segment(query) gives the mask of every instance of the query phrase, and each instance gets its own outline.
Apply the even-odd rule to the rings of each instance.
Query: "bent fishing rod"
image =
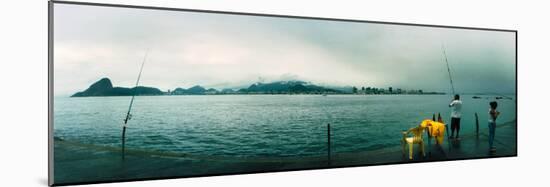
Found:
[[[449,77],[451,87],[452,91],[452,94],[455,95],[455,91],[453,82],[450,69],[449,63],[447,57],[445,48],[443,44],[443,42],[441,46],[443,53],[446,64]],[[445,125],[445,128],[447,136],[448,141],[450,141],[450,137],[448,131],[449,133],[448,126],[449,125]],[[450,148],[450,143],[449,145],[449,150]]]
[[[443,44],[441,44],[444,57],[447,67],[447,69],[449,77],[451,87],[452,91],[452,94],[455,95],[455,90],[451,74],[449,63],[447,57],[445,48]]]
[[[147,50],[143,59],[139,73],[137,79],[132,97],[130,101],[129,107],[125,118],[122,132],[122,159],[126,158],[125,157],[125,135],[128,121],[131,119],[131,111],[135,97],[137,93],[137,88],[139,84],[140,79],[147,56],[148,56],[149,50]]]

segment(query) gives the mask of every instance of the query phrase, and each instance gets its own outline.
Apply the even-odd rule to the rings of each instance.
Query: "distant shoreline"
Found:
[[[135,95],[136,96],[219,96],[248,95],[252,96],[267,95],[286,95],[290,96],[297,95],[303,96],[301,95],[323,96],[323,94],[255,94],[249,93],[251,94],[197,94],[175,95],[166,94],[162,95],[143,95],[145,94]],[[341,93],[339,94],[326,94],[326,96],[412,96],[433,95],[453,95],[449,93],[419,94],[351,94]],[[65,94],[60,95],[53,96],[56,98],[75,98],[98,97],[131,97],[132,95],[111,95],[93,96],[84,96],[76,97]],[[483,99],[488,96],[495,96],[497,97],[501,95],[510,96],[515,96],[515,94],[481,94],[469,93],[459,94],[465,96],[485,96],[479,99]]]
[[[237,94],[233,93],[234,94],[197,94],[173,95],[169,94],[155,95],[147,95],[143,94],[135,95],[136,97],[141,96],[219,96],[246,95],[255,96],[264,95],[288,95],[286,96],[300,95],[323,96],[323,94],[255,94],[251,93],[247,94],[245,93],[241,94]],[[449,96],[453,94],[447,93],[438,93],[430,94],[426,93],[422,94],[360,94],[342,93],[337,94],[326,94],[326,96],[411,96],[434,95],[447,95]],[[83,96],[75,97],[67,94],[58,95],[53,96],[57,98],[62,98],[66,97],[71,98],[76,98],[97,97],[130,97],[133,95],[109,95],[87,96]],[[483,97],[474,99],[484,99],[489,96],[494,96],[496,97],[504,95],[505,96],[515,96],[515,94],[481,94],[469,93],[459,94],[465,96],[481,96]]]
[[[130,88],[120,87],[114,87],[109,78],[103,78],[93,84],[86,90],[70,95],[70,97],[99,97],[122,96],[161,96],[184,95],[321,95],[325,96],[332,95],[451,95],[450,93],[433,91],[424,91],[421,89],[413,89],[407,90],[399,88],[387,87],[389,88],[363,87],[359,88],[354,86],[334,87],[326,87],[315,85],[311,83],[302,81],[280,81],[268,83],[255,83],[246,88],[234,89],[227,88],[219,90],[212,88],[207,88],[197,85],[186,89],[182,88],[177,88],[173,90],[162,91],[154,87],[138,86]],[[494,99],[511,99],[510,95],[516,96],[518,93],[474,93],[458,93],[462,95],[475,95],[474,99],[484,99],[488,96],[498,96]]]
[[[340,87],[328,87],[316,85],[309,82],[296,80],[292,81],[279,81],[268,83],[255,83],[246,88],[234,89],[227,88],[219,90],[212,88],[206,88],[198,85],[185,89],[179,87],[173,90],[162,91],[156,87],[137,86],[132,88],[118,87],[114,87],[109,78],[103,78],[94,83],[87,89],[83,91],[75,93],[70,97],[116,96],[151,95],[239,95],[324,95],[411,95],[442,95],[447,94],[442,92],[426,91],[419,89],[406,90],[399,88],[387,87],[389,88],[363,87],[359,88],[354,86]]]
[[[249,95],[253,96],[262,95],[289,95],[287,96],[296,95],[303,95],[322,96],[326,95],[327,96],[343,96],[341,95],[350,96],[404,96],[408,95],[412,96],[431,95],[449,95],[451,94],[443,93],[436,93],[430,94],[432,93],[416,94],[356,94],[348,93],[326,94],[278,94],[258,93],[234,93],[230,94],[178,94],[180,95],[173,94],[151,95],[139,94],[141,95],[134,95],[137,96],[208,96],[241,95]],[[77,97],[64,95],[60,97],[64,97],[78,98],[87,97],[130,97],[133,95],[108,95],[86,96],[79,96]],[[469,95],[471,94],[466,94]]]

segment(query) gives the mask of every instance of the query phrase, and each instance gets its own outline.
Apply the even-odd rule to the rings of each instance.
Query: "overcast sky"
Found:
[[[54,17],[54,85],[55,95],[69,95],[85,89],[94,82],[104,77],[109,77],[115,86],[132,87],[135,82],[145,51],[150,50],[139,85],[156,87],[164,91],[178,87],[186,88],[196,85],[220,89],[245,87],[260,80],[267,82],[282,80],[301,80],[320,85],[341,86],[356,86],[395,87],[433,91],[450,92],[449,78],[442,50],[442,44],[446,50],[456,91],[462,93],[515,93],[515,33],[503,32],[361,23],[220,14],[151,10],[73,5],[55,4]]]

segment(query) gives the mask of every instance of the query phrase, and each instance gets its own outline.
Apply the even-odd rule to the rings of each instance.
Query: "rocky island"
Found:
[[[113,87],[111,80],[108,78],[103,78],[98,81],[94,83],[87,89],[81,92],[77,92],[70,97],[80,97],[103,96],[123,96],[142,95],[164,95],[164,92],[156,88],[150,87],[146,87],[140,86],[132,88],[117,87]]]

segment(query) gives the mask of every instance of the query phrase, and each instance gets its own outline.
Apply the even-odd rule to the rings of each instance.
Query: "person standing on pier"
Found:
[[[488,125],[489,131],[489,150],[491,153],[496,152],[496,148],[492,145],[495,145],[493,144],[495,136],[496,122],[497,117],[500,115],[500,112],[496,110],[497,106],[498,106],[496,101],[493,101],[488,104],[490,104],[489,115]]]
[[[457,94],[455,94],[453,101],[448,106],[452,108],[451,115],[451,134],[450,138],[452,139],[456,138],[456,140],[459,140],[460,123],[461,115],[462,101],[460,100],[460,96]],[[456,130],[456,136],[455,138],[454,134]]]

